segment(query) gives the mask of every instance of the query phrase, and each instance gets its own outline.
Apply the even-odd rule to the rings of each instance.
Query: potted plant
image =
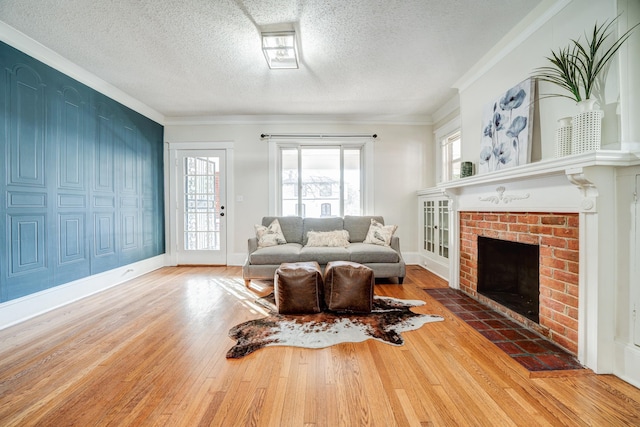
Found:
[[[618,17],[606,22],[600,25],[595,24],[590,38],[585,34],[586,44],[581,43],[580,39],[571,39],[569,45],[552,52],[546,59],[551,62],[551,65],[537,68],[534,75],[537,79],[558,85],[569,93],[557,93],[546,95],[544,97],[565,97],[573,100],[578,103],[590,99],[597,84],[597,80],[607,69],[610,62],[623,43],[630,37],[631,33],[640,23],[634,25],[608,47],[606,45],[607,40],[612,34],[614,24]]]
[[[636,24],[610,44],[609,40],[615,27],[613,27],[619,16],[609,22],[605,21],[602,25],[595,24],[591,34],[585,34],[585,43],[581,42],[580,38],[571,40],[568,45],[552,52],[547,59],[551,64],[536,69],[533,76],[539,80],[551,83],[561,87],[565,91],[545,95],[541,97],[565,97],[573,100],[578,104],[579,113],[571,118],[559,119],[560,127],[556,132],[556,153],[567,153],[569,144],[572,155],[599,149],[601,144],[601,126],[603,111],[594,109],[595,100],[594,91],[603,80],[611,61],[617,52],[630,36],[632,32],[640,23]],[[572,126],[567,130],[567,125],[570,121]]]

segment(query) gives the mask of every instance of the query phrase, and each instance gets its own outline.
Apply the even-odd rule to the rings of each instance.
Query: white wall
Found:
[[[374,144],[374,212],[366,213],[384,216],[386,223],[399,225],[397,234],[400,238],[402,251],[408,255],[417,252],[418,238],[417,234],[416,190],[434,185],[433,175],[425,165],[433,164],[433,131],[431,126],[403,124],[362,124],[292,123],[274,124],[168,124],[165,128],[165,140],[171,144],[183,142],[233,142],[234,158],[233,194],[227,194],[228,214],[234,217],[234,229],[229,231],[233,240],[228,242],[229,264],[239,264],[245,259],[247,238],[254,234],[254,224],[259,223],[262,216],[270,214],[269,209],[269,155],[267,142],[260,139],[261,133],[295,133],[318,134],[343,133],[378,134]],[[243,197],[240,203],[237,197]]]

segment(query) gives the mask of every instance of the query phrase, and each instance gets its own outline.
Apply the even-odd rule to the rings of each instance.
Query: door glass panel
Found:
[[[439,255],[448,258],[449,244],[448,237],[449,239],[449,232],[448,228],[449,224],[449,218],[448,201],[439,201],[439,207],[438,205],[439,215]]]
[[[218,157],[208,157],[196,156],[184,158],[184,195],[185,199],[184,208],[184,250],[220,250],[220,220],[218,214],[220,206],[220,161]]]
[[[433,201],[426,201],[425,214],[426,219],[425,222],[425,237],[426,235],[425,244],[426,244],[425,248],[427,251],[434,252],[435,250],[435,207]]]

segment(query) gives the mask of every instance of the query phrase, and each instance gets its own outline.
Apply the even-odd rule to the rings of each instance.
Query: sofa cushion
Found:
[[[263,217],[262,221],[262,225],[267,226],[273,222],[273,220],[278,219],[283,235],[288,243],[298,243],[302,244],[303,240],[303,218],[295,216],[282,216],[280,217]]]
[[[317,261],[319,264],[324,265],[331,261],[348,261],[350,255],[346,247],[309,247],[305,246],[300,251],[299,261]]]
[[[371,224],[369,230],[365,239],[363,243],[369,243],[386,246],[390,246],[391,239],[397,228],[397,225],[390,225],[386,226],[371,218]]]
[[[307,242],[307,232],[310,231],[326,232],[327,231],[340,230],[344,229],[343,224],[343,219],[340,217],[330,217],[326,218],[304,218],[303,225],[303,231],[302,242],[305,246]]]
[[[275,246],[260,248],[253,252],[249,256],[249,260],[251,264],[260,265],[266,265],[297,262],[299,261],[300,255],[301,245],[297,243],[286,243],[286,244]]]
[[[371,224],[371,219],[375,219],[378,223],[384,224],[384,220],[382,216],[348,216],[348,215],[344,217],[344,229],[349,232],[351,242],[363,242],[366,237]]]
[[[346,248],[350,255],[349,261],[360,263],[392,263],[399,262],[399,256],[397,252],[388,246],[383,246],[365,243],[353,243],[347,248]]]
[[[277,219],[273,219],[275,220],[268,226],[264,226],[256,224],[255,227],[258,248],[274,246],[287,243],[285,238],[282,233],[281,228]]]
[[[311,247],[345,247],[349,246],[349,233],[345,230],[335,230],[333,231],[323,232],[311,231],[307,232],[307,242],[306,246]]]

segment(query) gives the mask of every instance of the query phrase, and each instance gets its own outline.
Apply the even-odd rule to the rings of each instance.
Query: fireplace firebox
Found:
[[[478,293],[539,324],[539,301],[540,297],[539,280],[539,268],[540,250],[538,245],[515,242],[478,236],[477,244],[478,262],[478,278],[477,289]]]

